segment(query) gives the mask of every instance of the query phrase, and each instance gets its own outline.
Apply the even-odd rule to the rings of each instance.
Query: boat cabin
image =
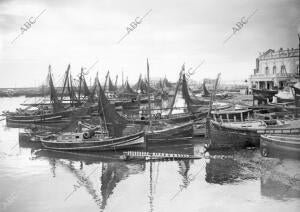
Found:
[[[251,117],[253,112],[252,111],[251,109],[244,109],[240,110],[224,110],[212,111],[211,113],[215,121],[226,122],[239,122],[247,120],[250,120],[250,116]]]

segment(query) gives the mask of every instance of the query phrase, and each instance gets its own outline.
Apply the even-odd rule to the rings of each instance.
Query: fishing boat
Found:
[[[266,134],[260,136],[260,149],[262,156],[266,157],[274,155],[286,155],[290,157],[295,157],[300,160],[300,134],[295,135],[279,134]],[[299,133],[300,133],[300,129],[299,128]]]
[[[193,121],[183,122],[179,124],[169,124],[164,120],[158,120],[159,124],[155,125],[152,125],[152,121],[151,106],[150,101],[148,101],[148,108],[149,126],[148,130],[146,130],[146,140],[147,144],[154,143],[163,143],[169,141],[183,140],[188,138],[189,139],[192,137],[193,133]],[[147,78],[148,86],[150,86],[150,75],[149,73],[150,71],[148,59],[147,60]],[[150,99],[150,89],[147,89],[148,93],[148,99]]]
[[[243,148],[249,146],[259,146],[260,134],[264,134],[264,132],[269,131],[275,133],[279,131],[285,132],[289,134],[299,134],[300,130],[300,119],[291,119],[287,120],[275,119],[266,120],[252,119],[251,110],[247,109],[243,110],[237,110],[212,112],[214,118],[210,122],[209,126],[210,134],[210,148],[224,148],[228,147],[239,148]]]
[[[6,112],[6,123],[49,123],[62,122],[64,119],[74,117],[83,116],[89,113],[94,109],[94,105],[91,104],[90,99],[91,96],[87,99],[86,104],[82,104],[80,94],[80,88],[79,91],[78,98],[75,102],[75,94],[74,90],[72,86],[72,80],[70,80],[70,76],[69,72],[70,68],[70,64],[65,74],[64,85],[60,99],[59,97],[53,83],[51,71],[51,66],[49,66],[49,74],[48,74],[50,93],[50,105],[46,105],[38,104],[34,106],[37,108],[33,108],[33,106],[29,106],[24,109],[17,109],[16,112]],[[69,90],[70,99],[70,103],[67,108],[63,103],[63,98],[65,95],[64,90]],[[87,88],[86,83],[85,86]]]
[[[60,135],[56,136],[50,136],[46,138],[42,138],[41,141],[44,148],[57,150],[90,151],[98,151],[109,150],[126,149],[136,147],[140,147],[144,146],[144,131],[129,135],[115,138],[110,137],[106,135],[101,132],[94,131],[90,131],[86,132],[74,133],[72,132],[68,133],[64,133]]]
[[[171,124],[178,124],[195,120],[200,119],[206,117],[207,113],[205,110],[204,112],[190,113],[186,112],[170,114],[164,114],[157,112],[159,113],[153,114],[151,115],[152,123],[155,124],[161,122],[165,122]],[[150,124],[149,116],[148,114],[144,114],[140,115],[132,114],[128,115],[122,113],[119,115],[128,120],[129,123],[148,125]]]
[[[51,136],[41,139],[42,144],[45,148],[59,150],[97,151],[122,149],[142,147],[145,144],[144,139],[145,135],[144,131],[135,132],[127,135],[115,136],[109,135],[108,123],[113,126],[127,124],[127,121],[120,117],[113,106],[109,102],[98,80],[99,96],[98,102],[99,108],[100,120],[104,120],[104,127],[100,124],[99,126],[93,127],[80,123],[79,124],[78,132],[68,132],[56,135],[57,136]],[[88,130],[82,130],[80,126],[84,126]]]
[[[191,139],[193,135],[193,122],[186,122],[188,123],[177,124],[161,127],[156,127],[159,129],[151,129],[147,131],[146,132],[146,138],[147,144],[152,143],[158,143],[156,142],[163,143],[168,142],[173,141],[171,142],[177,141],[181,141],[189,139]]]
[[[193,111],[189,110],[189,107],[177,107],[176,108],[175,103],[179,102],[179,99],[183,101],[185,100],[179,98],[178,92],[181,85],[182,79],[181,80],[182,74],[182,70],[181,70],[179,79],[176,86],[174,96],[173,94],[172,98],[167,107],[162,107],[162,106],[158,109],[150,109],[152,113],[150,118],[149,113],[147,112],[146,113],[141,110],[138,111],[142,113],[136,114],[129,114],[129,112],[121,114],[120,115],[122,116],[130,122],[134,123],[139,124],[149,125],[150,121],[149,121],[151,117],[154,124],[158,121],[163,122],[165,122],[171,124],[178,124],[191,121],[192,120],[200,119],[206,117],[207,113],[207,109],[206,107],[202,108],[201,109],[199,104],[197,107],[197,111]],[[149,90],[149,93],[153,90],[144,88],[145,92]],[[142,86],[142,88],[144,87],[146,86]],[[148,107],[147,111],[148,109],[149,110],[149,106]],[[151,99],[151,97],[148,98]],[[146,82],[148,81],[147,79]]]

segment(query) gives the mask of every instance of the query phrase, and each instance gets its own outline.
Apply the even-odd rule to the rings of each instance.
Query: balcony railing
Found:
[[[291,50],[286,50],[278,51],[274,53],[270,53],[266,55],[263,55],[259,56],[260,61],[261,60],[272,59],[282,58],[293,57],[298,57],[299,55],[299,49],[295,49]]]
[[[271,74],[258,74],[250,75],[250,78],[289,78],[296,77],[296,74],[294,73],[286,73],[288,74],[278,73],[274,74],[270,73]]]

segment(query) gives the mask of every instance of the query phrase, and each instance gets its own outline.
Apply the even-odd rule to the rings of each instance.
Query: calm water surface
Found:
[[[300,166],[299,161],[288,159],[281,160],[275,159],[269,159],[268,164],[276,164],[268,166],[259,166],[260,158],[258,151],[252,151],[229,153],[231,157],[193,160],[154,162],[125,162],[118,159],[120,153],[116,152],[104,153],[72,153],[44,150],[37,144],[33,144],[19,139],[19,133],[24,129],[12,128],[7,128],[5,120],[0,122],[0,211],[42,212],[79,211],[120,211],[124,212],[147,211],[299,211],[300,205]],[[201,139],[196,139],[192,142],[182,142],[171,148],[167,146],[151,147],[149,151],[186,153],[191,154],[202,149],[203,145]],[[13,110],[24,101],[24,97],[16,98],[0,98],[0,110]],[[292,174],[294,178],[285,177]]]

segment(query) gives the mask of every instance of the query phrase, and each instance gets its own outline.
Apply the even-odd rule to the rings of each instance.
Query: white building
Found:
[[[284,50],[281,48],[277,51],[270,49],[262,54],[256,59],[256,67],[254,70],[254,74],[250,76],[249,80],[252,88],[265,89],[269,89],[280,88],[284,87],[287,82],[296,77],[299,77],[300,73],[299,68],[299,49],[290,49]]]

